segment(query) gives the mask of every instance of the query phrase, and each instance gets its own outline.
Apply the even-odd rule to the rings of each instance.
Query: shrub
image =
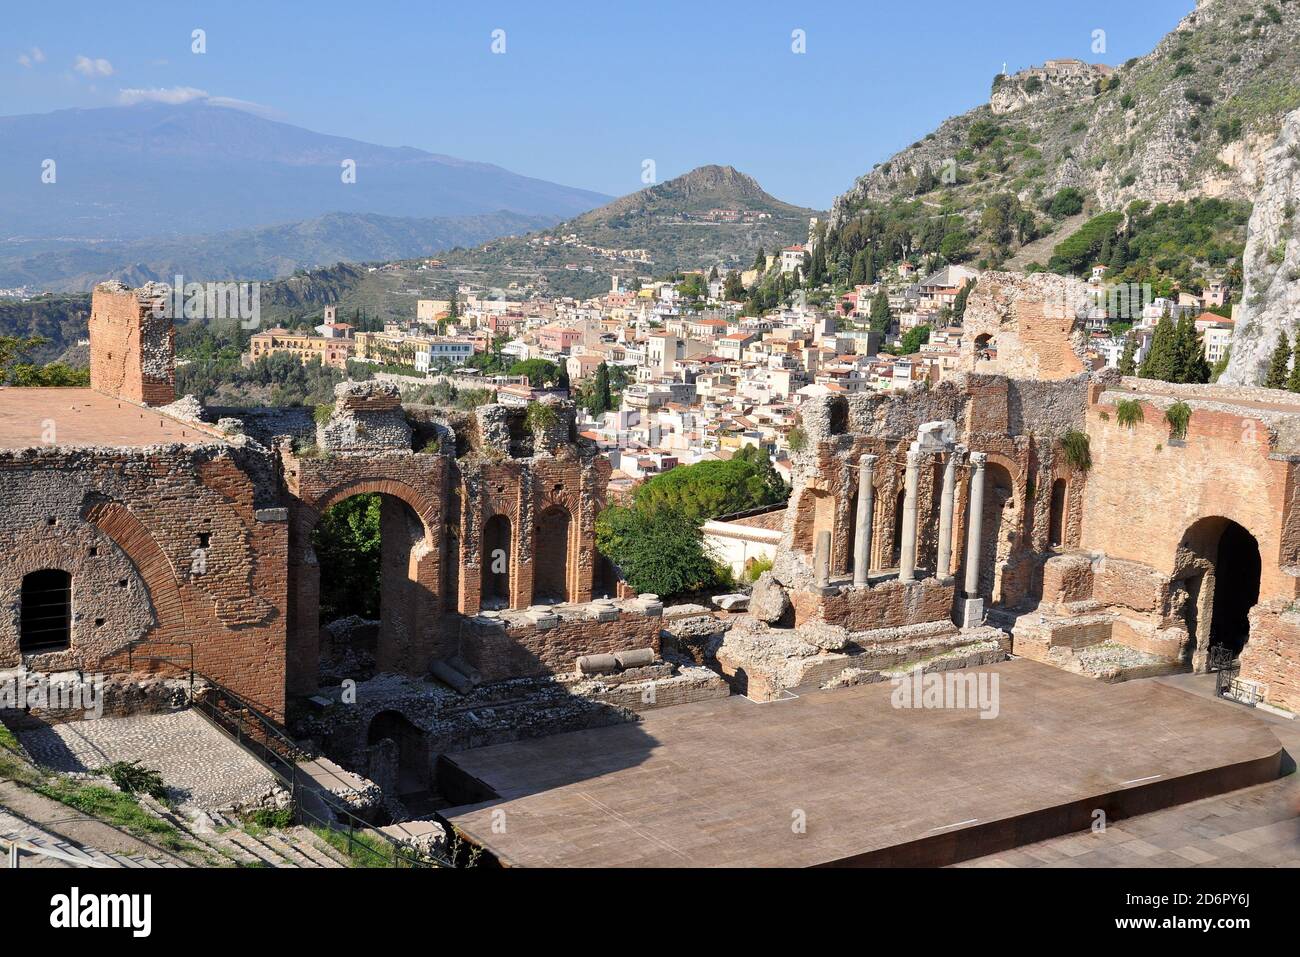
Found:
[[[117,761],[100,770],[123,792],[129,794],[144,793],[158,800],[166,800],[167,792],[160,773],[155,770],[142,767],[139,761]]]
[[[1064,434],[1061,439],[1061,444],[1066,460],[1071,467],[1081,472],[1086,472],[1091,468],[1090,443],[1087,433],[1072,429]]]
[[[530,431],[536,434],[547,430],[555,426],[559,419],[557,411],[551,405],[540,402],[531,402],[528,406],[525,418],[525,422]]]
[[[313,410],[313,419],[318,425],[323,425],[328,423],[334,411],[335,406],[332,402],[315,406]]]
[[[807,447],[807,436],[803,429],[799,426],[794,426],[786,435],[786,443],[788,448],[794,452],[798,452]]]
[[[1116,404],[1116,420],[1121,426],[1131,429],[1137,424],[1144,421],[1144,415],[1141,401],[1130,399],[1121,399]]]
[[[1191,409],[1185,402],[1179,401],[1170,406],[1165,412],[1165,420],[1169,428],[1170,439],[1179,440],[1185,439],[1191,414]]]

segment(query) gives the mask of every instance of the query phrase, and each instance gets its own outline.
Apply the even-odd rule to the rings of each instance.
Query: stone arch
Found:
[[[134,566],[144,582],[148,598],[154,613],[155,625],[145,632],[144,638],[171,639],[180,640],[186,636],[189,623],[192,619],[182,593],[178,574],[164,551],[141,521],[123,503],[103,499],[83,504],[82,517],[95,526],[117,546]]]
[[[1171,612],[1179,612],[1187,626],[1189,639],[1184,656],[1198,672],[1206,669],[1210,648],[1222,645],[1238,656],[1249,640],[1249,610],[1259,601],[1262,563],[1258,539],[1242,524],[1223,516],[1211,516],[1198,519],[1185,532],[1178,547],[1171,593]]]
[[[433,620],[441,606],[440,541],[434,530],[440,528],[441,512],[437,504],[418,488],[400,480],[376,476],[364,476],[334,484],[313,495],[301,495],[293,509],[289,557],[288,688],[293,693],[312,693],[317,686],[321,657],[320,624],[320,564],[312,544],[312,534],[327,510],[359,494],[381,495],[381,540],[390,539],[381,559],[381,625],[375,654],[377,670],[421,673],[426,668],[436,636],[432,634]]]
[[[570,576],[574,526],[570,512],[566,506],[556,503],[545,507],[537,517],[534,538],[534,566],[533,603],[563,603],[571,600]]]

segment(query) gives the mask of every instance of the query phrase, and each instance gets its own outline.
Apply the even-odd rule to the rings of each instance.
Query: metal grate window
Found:
[[[57,569],[47,569],[30,573],[23,578],[21,589],[20,652],[25,653],[63,649],[70,645],[71,608],[71,574]]]

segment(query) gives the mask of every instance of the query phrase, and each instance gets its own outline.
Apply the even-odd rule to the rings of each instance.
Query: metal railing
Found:
[[[5,855],[8,869],[19,869],[22,855],[49,857],[81,867],[104,869],[111,867],[111,865],[101,861],[90,860],[51,848],[41,847],[20,839],[0,838],[0,846],[8,845]]]
[[[276,725],[240,696],[205,677],[207,688],[191,699],[191,706],[221,732],[260,761],[289,790],[291,811],[296,819],[310,827],[326,830],[337,838],[348,857],[362,866],[412,868],[455,867],[454,861],[447,857],[423,854],[360,818],[345,806],[343,800],[321,786],[311,786],[317,780],[300,766],[302,762],[316,759],[320,756],[304,748],[285,735]],[[304,798],[312,796],[328,807],[328,815],[317,813]],[[340,783],[350,787],[350,782],[340,779]]]

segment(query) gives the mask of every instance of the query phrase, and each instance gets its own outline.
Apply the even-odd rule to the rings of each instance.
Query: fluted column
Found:
[[[966,561],[965,594],[967,598],[977,598],[979,593],[979,585],[985,469],[987,462],[987,453],[974,452],[970,456],[971,473],[970,478],[970,495]]]
[[[951,570],[953,513],[955,497],[956,471],[959,459],[964,455],[966,450],[964,446],[958,445],[948,454],[945,466],[941,499],[938,538],[938,553],[936,563],[936,577],[946,579],[950,576]]]
[[[856,587],[868,584],[872,549],[874,505],[874,469],[879,456],[864,453],[859,460],[858,494],[855,521],[855,532],[853,556],[854,563],[853,582]]]
[[[905,479],[905,492],[901,533],[902,537],[900,552],[900,569],[899,580],[903,582],[911,582],[915,580],[915,569],[917,526],[917,490],[920,465],[924,454],[916,449],[907,452]]]

